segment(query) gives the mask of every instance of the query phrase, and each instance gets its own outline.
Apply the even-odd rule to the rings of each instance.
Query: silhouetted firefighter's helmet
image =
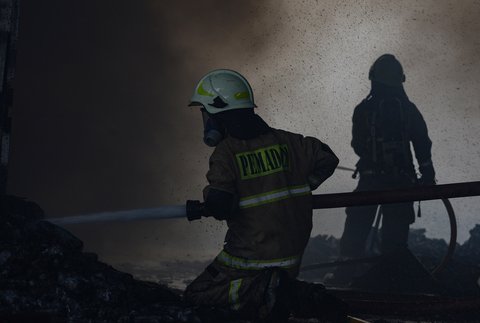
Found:
[[[371,67],[369,73],[369,80],[375,81],[381,83],[391,86],[401,86],[404,81],[405,83],[405,77],[402,66],[395,56],[390,54],[384,54],[377,59]]]
[[[251,108],[255,107],[252,89],[247,80],[242,75],[235,71],[224,69],[219,69],[210,72],[204,76],[198,83],[188,106],[203,106],[209,114],[214,114],[226,111],[245,108]]]

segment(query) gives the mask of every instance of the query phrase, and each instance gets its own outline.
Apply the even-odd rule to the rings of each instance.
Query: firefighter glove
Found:
[[[435,177],[435,171],[432,164],[431,163],[429,164],[424,166],[420,166],[420,171],[421,175],[420,182],[421,185],[434,185],[436,184]]]

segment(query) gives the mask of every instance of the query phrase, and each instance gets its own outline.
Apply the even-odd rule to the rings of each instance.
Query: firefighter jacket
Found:
[[[406,96],[390,97],[370,95],[355,108],[353,117],[352,140],[351,144],[356,154],[360,157],[357,167],[360,173],[371,174],[393,174],[401,172],[413,175],[415,174],[412,155],[409,144],[412,143],[420,169],[427,167],[432,167],[431,154],[432,143],[429,137],[425,121],[417,108]]]
[[[209,184],[204,191],[204,195],[208,195],[209,190],[219,190],[231,193],[238,198],[239,210],[227,218],[228,229],[223,250],[216,258],[217,262],[227,267],[242,270],[257,270],[274,267],[286,269],[293,277],[297,275],[302,255],[310,236],[312,225],[312,196],[308,178],[313,175],[317,182],[316,186],[332,175],[338,163],[338,159],[328,146],[314,138],[275,129],[252,139],[246,140],[227,137],[217,146],[210,159],[207,177]]]

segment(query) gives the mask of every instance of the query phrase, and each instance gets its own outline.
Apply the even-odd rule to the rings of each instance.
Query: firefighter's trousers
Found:
[[[368,205],[370,206],[347,207],[346,212],[347,216],[343,233],[340,244],[340,252],[342,256],[354,258],[364,256],[366,247],[366,241],[370,231],[376,215],[378,205]],[[393,204],[386,204],[381,206],[382,220],[381,243],[381,253],[387,253],[399,247],[407,247],[409,225],[415,221],[415,215],[413,207],[413,202]],[[411,176],[371,175],[362,175],[357,188],[355,191],[368,191],[411,187],[415,184],[412,183]]]
[[[184,294],[186,301],[198,306],[213,306],[221,308],[227,308],[235,312],[242,318],[272,322],[282,322],[287,319],[290,314],[300,317],[309,318],[321,318],[336,322],[343,322],[346,318],[346,304],[330,295],[325,289],[323,285],[303,282],[290,277],[287,271],[279,268],[271,268],[259,270],[241,270],[227,267],[215,261],[206,268],[207,269],[188,286]]]

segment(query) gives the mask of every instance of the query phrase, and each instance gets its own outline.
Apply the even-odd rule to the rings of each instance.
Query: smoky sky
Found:
[[[403,64],[407,78],[406,92],[425,117],[433,143],[433,160],[440,183],[475,180],[480,177],[480,76],[479,1],[330,1],[223,1],[219,0],[166,2],[157,0],[113,1],[86,1],[22,0],[14,100],[12,154],[9,175],[9,192],[36,201],[52,216],[184,203],[188,199],[200,199],[211,149],[203,145],[201,118],[199,112],[186,106],[196,82],[205,73],[214,68],[232,68],[244,74],[253,86],[259,114],[275,127],[315,136],[328,143],[340,158],[343,166],[353,167],[357,159],[350,147],[352,111],[369,92],[368,70],[375,58],[387,52],[396,55]],[[221,246],[225,226],[212,220],[195,223],[173,220],[160,222],[95,224],[68,228],[85,241],[86,247],[112,262],[211,257]],[[445,237],[448,231],[438,203],[429,201],[416,225],[427,227],[427,233]],[[314,233],[342,234],[344,209],[316,212]],[[479,210],[478,199],[452,201],[459,213],[459,236],[465,240]],[[338,172],[315,193],[350,191],[357,185],[348,173]]]
[[[231,54],[231,44],[239,45],[252,34],[245,24],[248,19],[261,19],[252,1],[231,2],[217,1],[204,1],[196,4],[186,1],[166,5],[159,1],[47,1],[22,1],[22,7],[16,88],[15,131],[10,172],[10,190],[43,201],[43,205],[52,215],[84,211],[129,207],[148,203],[149,198],[164,194],[151,170],[163,170],[166,176],[183,176],[182,172],[171,173],[170,167],[180,149],[191,159],[198,159],[198,153],[188,149],[199,146],[191,139],[200,137],[198,119],[186,106],[195,81],[215,64],[206,61],[209,55]],[[260,51],[264,41],[259,39],[255,51]],[[179,148],[178,142],[185,144]]]
[[[200,197],[207,165],[206,161],[211,150],[203,145],[200,113],[186,106],[197,80],[212,68],[240,68],[231,64],[233,56],[242,57],[241,61],[248,61],[249,57],[259,55],[268,43],[269,31],[276,22],[265,6],[254,1],[148,1],[27,1],[21,1],[20,33],[18,45],[12,151],[9,173],[9,192],[37,201],[50,217],[106,210],[116,210],[179,203]],[[71,228],[89,246],[101,248],[110,241],[123,240],[116,249],[136,244],[146,235],[161,235],[165,240],[170,234],[170,224],[160,225],[154,233],[147,230],[150,224],[138,223],[126,226],[100,225]]]

